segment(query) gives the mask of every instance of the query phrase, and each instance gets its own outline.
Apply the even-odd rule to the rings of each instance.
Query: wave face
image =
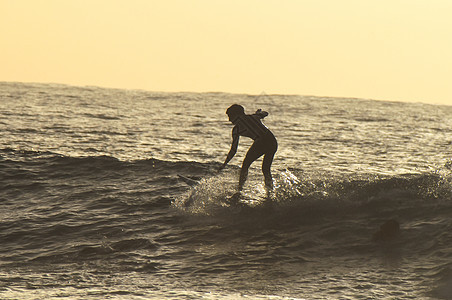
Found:
[[[355,100],[278,96],[263,99],[245,95],[213,94],[170,94],[47,85],[2,84],[0,126],[8,135],[0,135],[0,295],[2,299],[33,298],[157,298],[247,298],[257,299],[293,297],[310,299],[345,298],[450,299],[452,294],[452,167],[450,157],[450,109],[446,107]],[[267,196],[258,165],[252,167],[242,200],[245,206],[230,206],[226,200],[235,192],[239,168],[232,165],[220,173],[216,171],[228,150],[230,126],[213,120],[224,118],[224,112],[217,113],[218,106],[241,101],[264,108],[272,102],[274,119],[267,123],[276,134],[281,148],[274,165],[275,190]],[[178,174],[200,181],[193,188],[185,184]],[[414,112],[423,108],[424,114],[417,116],[418,128],[411,129]],[[202,103],[207,116],[198,115],[193,102]],[[147,105],[154,118],[145,120],[141,108]],[[334,128],[342,128],[348,138],[333,135]],[[276,117],[289,114],[283,108],[296,110],[290,119]],[[375,131],[387,125],[385,133],[375,138]],[[409,140],[405,134],[416,131],[420,133]],[[440,124],[437,119],[445,116],[449,118]],[[244,153],[247,141],[238,150]],[[313,127],[322,123],[324,131]],[[240,156],[231,163],[240,164]]]

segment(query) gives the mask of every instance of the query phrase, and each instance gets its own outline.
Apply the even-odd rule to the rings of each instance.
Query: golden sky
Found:
[[[162,91],[215,91],[259,94],[263,92],[272,93],[329,96],[337,96],[445,104],[452,105],[452,0],[171,0],[0,0],[0,81],[47,82]]]

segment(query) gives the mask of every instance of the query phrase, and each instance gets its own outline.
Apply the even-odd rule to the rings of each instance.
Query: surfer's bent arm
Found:
[[[239,140],[239,135],[233,133],[233,139],[231,147],[229,152],[224,163],[223,164],[220,168],[220,170],[224,168],[228,163],[235,155],[237,151]]]

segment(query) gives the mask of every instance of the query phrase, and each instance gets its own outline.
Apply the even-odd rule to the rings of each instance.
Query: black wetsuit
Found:
[[[254,140],[254,142],[248,151],[243,162],[239,183],[239,189],[241,189],[246,179],[250,165],[261,156],[264,155],[262,169],[265,179],[266,187],[273,188],[271,170],[271,165],[278,146],[276,139],[273,134],[261,121],[269,113],[259,110],[255,114],[249,115],[244,114],[237,117],[233,122],[235,125],[232,131],[233,143],[232,141],[231,151],[235,154],[240,136],[245,136]]]

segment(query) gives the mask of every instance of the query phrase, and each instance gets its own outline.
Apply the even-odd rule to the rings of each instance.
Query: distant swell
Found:
[[[162,175],[180,172],[190,172],[197,173],[206,168],[210,165],[194,162],[176,162],[153,159],[130,161],[121,161],[113,157],[107,156],[93,156],[71,157],[47,151],[17,150],[7,148],[0,150],[0,162],[4,174],[10,176],[22,176],[34,173],[34,168],[38,171],[49,176],[76,176],[92,174],[96,176],[107,173],[120,175],[120,172],[128,169],[144,171],[146,170],[155,172],[148,173],[148,176],[158,175]],[[10,167],[12,172],[6,172],[5,168]]]

